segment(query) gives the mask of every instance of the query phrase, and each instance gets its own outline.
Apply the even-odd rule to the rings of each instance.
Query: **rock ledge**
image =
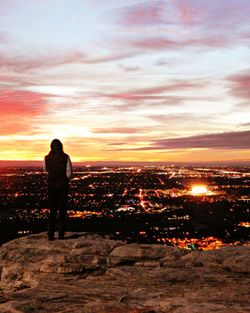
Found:
[[[121,241],[110,240],[109,238],[87,233],[68,233],[65,240],[48,242],[45,232],[37,235],[32,235],[8,242],[0,248],[0,313],[60,312],[87,313],[139,313],[188,312],[192,313],[209,312],[249,312],[250,303],[249,296],[250,274],[249,276],[250,252],[250,247],[225,247],[219,250],[201,251],[190,251],[174,247],[144,244],[127,244]]]

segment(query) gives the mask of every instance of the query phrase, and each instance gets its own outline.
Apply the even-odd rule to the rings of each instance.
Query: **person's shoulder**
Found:
[[[69,159],[70,158],[68,154],[67,153],[63,153],[65,159]]]

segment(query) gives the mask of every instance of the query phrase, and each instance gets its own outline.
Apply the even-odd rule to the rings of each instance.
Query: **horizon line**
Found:
[[[163,164],[170,165],[182,165],[186,164],[191,165],[250,165],[250,160],[238,160],[204,161],[198,161],[194,162],[190,161],[178,161],[174,162],[168,161],[121,161],[105,160],[103,161],[72,161],[73,165],[96,165],[100,164],[105,165],[105,164],[110,165],[127,165],[134,165],[132,164],[139,165],[165,165]],[[0,158],[0,164],[9,164],[14,163],[19,164],[24,163],[25,165],[32,164],[38,164],[43,162],[43,159],[39,160],[27,160],[23,159],[15,160],[1,160]]]

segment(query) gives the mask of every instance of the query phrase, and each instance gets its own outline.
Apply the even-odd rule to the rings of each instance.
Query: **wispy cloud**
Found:
[[[83,52],[79,51],[73,51],[69,52],[64,52],[56,54],[47,54],[37,55],[34,57],[29,57],[21,55],[17,56],[8,56],[2,53],[0,55],[0,68],[4,68],[17,72],[29,71],[39,69],[45,69],[63,65],[72,64],[94,64],[110,62],[116,61],[128,58],[134,55],[131,53],[125,52],[120,52],[94,56],[90,56]]]
[[[93,133],[104,134],[130,134],[143,133],[145,132],[145,128],[127,127],[122,127],[114,128],[110,127],[112,128],[96,128],[92,130]]]
[[[106,93],[98,94],[101,96],[113,99],[135,100],[152,99],[160,99],[164,98],[163,94],[168,94],[172,92],[181,91],[188,89],[196,88],[200,88],[204,86],[204,83],[200,82],[174,81],[176,82],[169,83],[169,84],[152,87],[131,90],[126,92],[114,93]]]
[[[211,117],[203,114],[185,113],[171,113],[173,114],[151,115],[147,116],[147,117],[156,122],[160,124],[176,126],[176,125],[180,126],[184,124],[185,125],[192,123],[199,123],[199,124],[210,121],[213,119],[213,121],[215,120],[215,116]]]
[[[111,142],[113,143],[108,143],[108,145],[114,146],[118,146],[125,145],[128,143],[126,142]]]
[[[136,66],[128,66],[120,65],[121,69],[125,71],[123,72],[136,72],[140,70],[140,67]]]
[[[99,93],[95,95],[97,97],[106,98],[112,101],[109,106],[116,110],[124,111],[137,108],[149,106],[153,108],[160,107],[172,107],[179,106],[188,102],[213,102],[219,100],[218,96],[205,96],[199,95],[201,90],[207,86],[207,82],[203,81],[176,81],[176,80],[164,85],[154,86],[146,88],[137,89],[133,89],[121,92],[111,93],[108,92],[104,93]],[[189,91],[195,90],[197,94],[197,88],[199,92],[197,95],[191,95]]]
[[[163,1],[151,1],[149,2],[145,2],[124,8],[121,10],[119,22],[124,25],[128,25],[129,26],[133,25],[138,26],[144,26],[149,24],[152,25],[158,25],[164,23],[163,10]]]
[[[155,50],[173,50],[187,48],[204,48],[208,47],[215,48],[226,48],[229,44],[229,40],[223,36],[209,37],[211,36],[203,37],[198,37],[186,39],[184,38],[179,38],[179,40],[174,40],[164,37],[149,37],[130,40],[128,43],[131,47],[140,49]]]

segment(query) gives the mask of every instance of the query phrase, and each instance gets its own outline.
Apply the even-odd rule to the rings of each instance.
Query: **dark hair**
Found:
[[[59,154],[63,153],[63,146],[60,140],[59,139],[55,139],[53,140],[52,141],[50,145],[51,151],[51,153]]]

